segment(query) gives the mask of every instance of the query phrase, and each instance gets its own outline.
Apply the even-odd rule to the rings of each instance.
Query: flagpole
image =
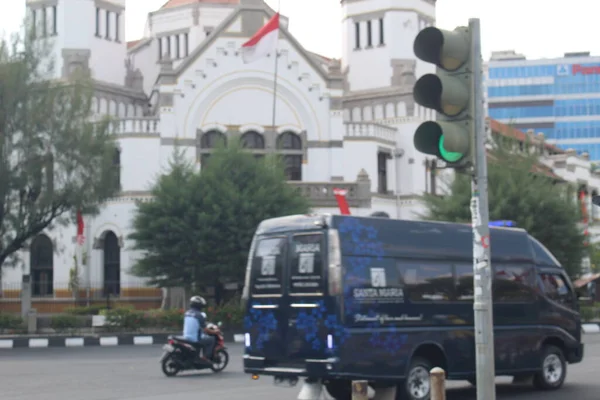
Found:
[[[276,138],[276,112],[277,96],[278,74],[278,56],[279,36],[278,37],[276,43],[274,55],[274,76],[273,93],[272,116],[272,130]],[[279,14],[279,18],[281,18],[280,11],[281,4],[281,0],[278,0],[277,10],[277,14]],[[281,26],[281,19],[279,19],[279,29]],[[279,35],[279,30],[277,34]]]

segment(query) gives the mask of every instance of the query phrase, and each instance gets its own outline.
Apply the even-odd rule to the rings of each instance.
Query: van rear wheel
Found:
[[[351,382],[346,380],[332,380],[324,382],[324,384],[326,389],[329,395],[336,400],[352,400],[352,391]]]
[[[401,386],[399,384],[400,396],[401,400],[430,400],[431,390],[430,378],[429,373],[433,367],[431,362],[429,360],[419,357],[415,357],[411,362],[406,379]]]

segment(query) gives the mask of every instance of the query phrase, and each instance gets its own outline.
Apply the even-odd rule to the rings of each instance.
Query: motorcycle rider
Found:
[[[194,345],[200,358],[207,362],[212,358],[214,345],[215,345],[215,338],[207,333],[211,332],[207,328],[206,314],[202,311],[207,304],[206,300],[200,296],[194,296],[190,298],[189,309],[185,312],[184,317],[183,337]],[[202,355],[202,350],[204,350],[204,355]]]

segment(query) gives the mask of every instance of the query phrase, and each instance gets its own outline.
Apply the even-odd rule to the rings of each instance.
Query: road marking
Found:
[[[68,347],[83,347],[84,345],[84,338],[66,338],[65,341],[65,346]]]
[[[235,334],[234,337],[234,342],[237,343],[243,343],[245,340],[245,335],[243,334]]]
[[[151,336],[135,336],[133,339],[134,346],[135,345],[152,345],[153,343],[153,337]]]
[[[29,339],[29,348],[44,348],[48,347],[49,341],[47,338],[36,338],[34,339]]]
[[[13,340],[0,340],[0,349],[8,349],[13,348]]]
[[[600,333],[600,325],[596,324],[582,324],[582,329],[584,333]]]
[[[100,340],[100,346],[114,346],[118,345],[118,337],[101,337]]]

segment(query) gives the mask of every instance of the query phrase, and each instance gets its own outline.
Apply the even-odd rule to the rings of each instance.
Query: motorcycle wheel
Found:
[[[216,352],[214,356],[214,360],[210,368],[211,368],[213,372],[218,373],[222,371],[227,367],[229,360],[229,356],[226,350],[222,349],[221,349]]]
[[[162,360],[161,367],[163,373],[168,377],[173,377],[179,373],[181,369],[180,369],[179,365],[175,362],[172,355],[169,355]]]

